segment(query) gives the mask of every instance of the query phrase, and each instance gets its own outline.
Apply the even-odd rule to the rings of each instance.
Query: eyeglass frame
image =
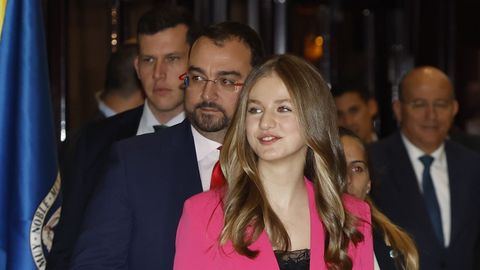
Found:
[[[188,74],[188,72],[184,72],[186,73],[181,74],[178,78],[184,82],[185,89],[187,89],[189,87],[190,83],[190,77]],[[213,80],[211,79],[206,78],[197,75],[196,77],[202,78],[202,79],[197,81],[202,82],[204,82],[204,86],[205,88],[209,81],[210,82],[211,82],[218,87],[220,85],[217,85],[217,81],[218,82],[223,78],[218,78]],[[234,82],[234,83],[230,85],[233,86],[233,91],[231,91],[227,88],[223,87],[219,87],[221,89],[226,90],[230,92],[234,92],[239,90],[240,87],[244,86],[244,83]]]
[[[406,101],[401,101],[402,103],[412,107],[410,108],[416,111],[423,111],[429,108],[429,107],[433,107],[433,109],[439,110],[441,111],[446,110],[451,106],[454,101],[454,99],[445,99],[437,100],[430,102],[426,100],[422,99],[416,99],[418,100]]]

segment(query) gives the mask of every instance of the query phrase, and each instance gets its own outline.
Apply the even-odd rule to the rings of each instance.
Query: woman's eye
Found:
[[[251,114],[256,114],[261,113],[261,109],[253,107],[250,108],[246,111]]]
[[[278,109],[279,112],[290,112],[293,110],[289,108],[290,107],[284,106],[280,106]]]
[[[357,166],[356,166],[352,168],[354,172],[358,172],[356,173],[361,172],[363,171],[361,167]]]
[[[362,173],[366,171],[366,169],[361,166],[353,166],[351,170],[352,170],[352,172],[357,174]]]

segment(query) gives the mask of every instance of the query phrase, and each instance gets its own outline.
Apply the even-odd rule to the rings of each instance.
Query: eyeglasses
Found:
[[[448,109],[452,103],[452,99],[446,100],[437,100],[432,102],[428,102],[427,100],[420,99],[418,100],[411,101],[407,102],[403,102],[406,104],[410,106],[413,110],[422,111],[426,110],[429,106],[433,106],[433,109],[441,111],[444,110]]]
[[[233,80],[221,77],[213,80],[197,75],[189,75],[185,73],[179,76],[180,80],[184,81],[185,88],[191,87],[197,89],[206,87],[207,83],[211,82],[215,85],[220,89],[225,90],[230,92],[234,92],[240,90],[244,83],[240,83]]]

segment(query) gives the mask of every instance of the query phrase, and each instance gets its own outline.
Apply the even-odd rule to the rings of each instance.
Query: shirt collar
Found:
[[[420,157],[427,154],[423,152],[423,151],[414,145],[402,132],[401,135],[403,141],[406,147],[407,151],[410,156],[416,160]],[[434,162],[437,161],[443,162],[445,158],[445,146],[443,142],[439,147],[430,154],[428,154],[434,158]]]
[[[103,113],[106,118],[113,116],[117,114],[117,112],[112,109],[105,104],[100,98],[97,102],[98,102],[98,107],[99,111]]]
[[[183,111],[165,123],[160,123],[156,118],[148,105],[149,103],[147,98],[143,107],[143,111],[137,131],[137,135],[140,135],[148,133],[152,133],[155,131],[154,130],[153,126],[158,125],[165,125],[169,127],[176,125],[182,122],[185,118],[185,112],[183,112]]]
[[[101,98],[101,96],[104,91],[103,89],[102,91],[100,91],[95,94],[95,98],[97,102],[99,111],[107,118],[113,116],[117,114],[117,112],[115,111],[106,104]]]
[[[205,137],[201,134],[192,126],[191,126],[195,147],[197,157],[197,161],[199,161],[206,157],[208,155],[213,151],[217,151],[221,144],[215,141],[209,139]]]

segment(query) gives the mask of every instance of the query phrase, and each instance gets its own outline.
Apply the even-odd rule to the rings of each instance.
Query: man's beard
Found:
[[[202,102],[196,106],[192,111],[186,111],[187,116],[191,123],[195,126],[200,130],[206,132],[217,132],[225,129],[229,126],[230,120],[227,116],[225,110],[219,105],[213,102]],[[217,110],[221,113],[220,117],[216,115],[204,113],[201,112],[200,108],[213,108]]]

